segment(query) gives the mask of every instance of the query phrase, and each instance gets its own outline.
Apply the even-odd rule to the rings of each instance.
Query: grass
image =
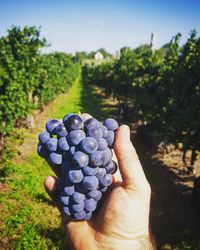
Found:
[[[0,249],[35,249],[67,249],[67,245],[60,219],[59,213],[52,203],[45,191],[44,192],[43,182],[46,176],[53,174],[43,159],[36,154],[37,136],[40,131],[44,128],[45,121],[53,117],[60,119],[67,113],[72,112],[78,113],[79,111],[83,112],[87,112],[99,118],[104,118],[113,110],[104,106],[104,101],[96,89],[87,85],[83,85],[80,80],[77,80],[70,89],[68,93],[60,95],[50,104],[46,107],[44,111],[35,117],[36,125],[34,129],[24,130],[25,139],[23,145],[17,145],[19,155],[12,160],[8,162],[4,169],[6,173],[4,181],[0,187],[0,212],[1,216],[0,223]]]
[[[48,106],[42,114],[39,114],[36,120],[40,120],[39,124],[32,130],[25,131],[26,140],[19,148],[21,155],[15,158],[6,167],[8,175],[4,181],[3,188],[0,189],[0,212],[1,216],[0,229],[0,249],[66,249],[67,245],[57,209],[53,205],[45,192],[43,186],[43,182],[46,176],[53,174],[45,162],[36,154],[37,136],[38,132],[41,131],[45,124],[45,121],[50,118],[55,117],[61,119],[66,113],[73,112],[77,112],[81,110],[81,92],[82,86],[79,80],[77,80],[67,94],[63,94],[59,96]]]

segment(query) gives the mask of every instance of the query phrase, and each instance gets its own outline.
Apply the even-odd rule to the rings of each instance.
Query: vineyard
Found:
[[[66,249],[68,245],[65,238],[58,212],[44,190],[43,185],[44,178],[52,173],[45,162],[36,155],[37,136],[43,127],[46,120],[54,117],[59,119],[69,112],[88,112],[100,119],[110,116],[118,120],[120,124],[126,123],[131,127],[133,141],[152,189],[152,209],[151,213],[152,227],[159,249],[200,249],[199,233],[200,225],[199,219],[200,207],[200,189],[194,191],[193,183],[200,174],[199,158],[200,144],[200,38],[195,30],[191,31],[188,40],[184,45],[180,45],[181,39],[181,33],[174,36],[171,41],[155,51],[148,45],[142,45],[134,49],[125,47],[120,50],[120,55],[117,59],[105,51],[101,50],[107,58],[100,63],[92,59],[94,53],[78,53],[74,55],[58,52],[47,54],[42,53],[42,48],[49,46],[48,41],[42,37],[40,29],[33,27],[12,27],[5,36],[0,38],[0,192],[0,249]]]
[[[130,111],[128,105],[131,104],[134,120],[141,120],[143,124],[147,124],[152,131],[152,134],[157,143],[162,142],[166,145],[171,143],[177,147],[181,145],[184,154],[183,159],[185,163],[185,155],[187,150],[192,150],[190,166],[193,170],[197,152],[200,148],[200,75],[199,71],[200,59],[200,39],[193,30],[187,42],[182,48],[179,44],[181,35],[177,34],[170,42],[158,50],[154,51],[148,46],[141,46],[133,50],[129,48],[122,48],[119,60],[115,60],[110,62],[95,66],[85,65],[83,69],[84,81],[90,84],[96,84],[104,89],[107,94],[111,95],[119,101],[126,110],[126,117]]]
[[[6,137],[11,135],[14,127],[20,127],[24,122],[33,109],[43,108],[43,106],[54,99],[57,94],[67,91],[79,74],[80,71],[79,66],[73,63],[70,55],[67,55],[63,53],[58,53],[43,55],[39,52],[42,47],[47,46],[46,40],[40,37],[40,30],[33,27],[25,27],[23,30],[18,27],[14,27],[10,30],[8,30],[8,36],[0,38],[0,94],[1,92],[0,101],[1,108],[0,115],[0,120],[1,126],[0,131],[1,147],[4,147]]]

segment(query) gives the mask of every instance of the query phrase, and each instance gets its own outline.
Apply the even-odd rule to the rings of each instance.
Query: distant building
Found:
[[[101,52],[99,52],[99,51],[95,53],[94,58],[94,59],[99,61],[104,59],[104,57]]]

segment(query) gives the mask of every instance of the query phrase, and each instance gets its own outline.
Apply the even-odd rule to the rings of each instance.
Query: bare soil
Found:
[[[133,141],[145,172],[152,189],[151,214],[150,212],[152,230],[158,246],[158,249],[178,249],[175,247],[179,246],[179,249],[200,249],[200,211],[197,211],[191,201],[193,184],[195,177],[194,175],[188,174],[181,160],[181,153],[179,150],[175,150],[167,154],[160,153],[155,147],[148,143],[148,139],[135,137],[134,135]]]

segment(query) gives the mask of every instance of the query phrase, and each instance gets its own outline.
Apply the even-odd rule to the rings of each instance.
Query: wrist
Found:
[[[155,242],[152,236],[153,235],[138,235],[138,236],[132,239],[118,239],[120,240],[110,238],[109,240],[101,241],[103,242],[98,242],[97,247],[98,250],[122,250],[120,249],[127,250],[156,250],[156,247]]]
[[[131,249],[138,250],[156,250],[156,246],[155,241],[152,235],[140,235],[142,236],[138,236],[137,240],[136,238],[134,243],[133,241],[133,248]]]

